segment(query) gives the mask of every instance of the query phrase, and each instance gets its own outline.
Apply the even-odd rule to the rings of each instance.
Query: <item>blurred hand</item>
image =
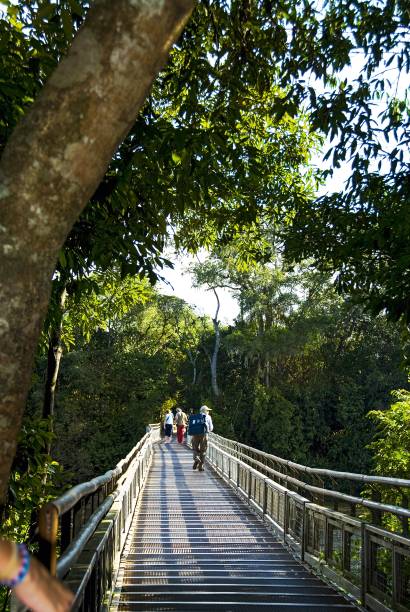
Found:
[[[69,590],[59,581],[51,576],[45,567],[38,561],[32,557],[29,571],[23,582],[14,589],[15,594],[19,600],[34,612],[68,612],[71,608],[74,598],[73,593]]]

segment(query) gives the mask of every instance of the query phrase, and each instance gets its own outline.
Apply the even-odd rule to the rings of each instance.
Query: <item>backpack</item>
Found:
[[[197,435],[201,435],[207,433],[206,420],[206,414],[195,414],[189,416],[188,433],[189,436]]]
[[[180,426],[185,425],[186,423],[186,414],[183,412],[179,413],[177,413],[176,420],[177,425]]]

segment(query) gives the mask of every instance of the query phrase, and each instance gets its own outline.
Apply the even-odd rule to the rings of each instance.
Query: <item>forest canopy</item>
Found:
[[[393,318],[408,318],[408,172],[409,112],[407,89],[410,64],[408,37],[409,11],[406,2],[387,1],[346,3],[339,0],[325,3],[250,1],[229,2],[204,0],[198,3],[194,13],[139,118],[113,160],[105,178],[67,240],[58,265],[71,273],[80,274],[94,265],[108,266],[118,262],[124,272],[144,272],[154,277],[164,261],[163,248],[170,231],[178,248],[196,249],[229,242],[239,234],[250,231],[254,259],[268,258],[269,247],[260,234],[262,228],[275,222],[290,261],[312,257],[319,269],[336,271],[338,287],[379,312],[386,309]],[[68,47],[88,8],[88,2],[65,0],[57,4],[47,1],[10,3],[1,23],[3,34],[2,72],[6,77],[0,90],[2,142]],[[348,180],[341,192],[327,194],[317,198],[317,182],[344,165]],[[326,164],[323,171],[308,169],[309,158],[318,152],[322,141]]]

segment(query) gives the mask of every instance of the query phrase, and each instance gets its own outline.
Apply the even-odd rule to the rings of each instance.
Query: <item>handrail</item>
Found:
[[[110,483],[116,483],[118,479],[126,470],[132,460],[143,445],[149,436],[148,431],[143,437],[133,448],[127,456],[118,463],[114,469],[109,470],[103,475],[96,477],[91,480],[77,485],[73,487],[58,498],[50,502],[57,510],[59,514],[63,514],[69,510],[84,497],[93,493],[103,486]]]
[[[217,434],[211,434],[215,439],[219,439],[236,445],[241,448],[254,452],[287,467],[309,474],[336,479],[351,480],[369,484],[378,484],[399,487],[405,487],[410,488],[410,479],[405,479],[356,473],[338,471],[322,468],[314,468],[300,464],[254,448],[239,442],[225,438]]]
[[[152,454],[152,445],[160,439],[160,424],[147,426],[147,432],[128,454],[112,469],[88,482],[77,485],[40,509],[39,516],[39,558],[53,574],[64,580],[76,594],[75,606],[71,610],[86,610],[91,612],[100,608],[110,584],[131,522],[133,512],[151,462]],[[85,554],[87,558],[86,562],[80,562]],[[60,555],[57,563],[57,549]]]
[[[291,476],[282,473],[270,467],[251,457],[246,457],[247,460],[261,468],[272,475],[281,478],[287,483],[291,483],[298,487],[317,494],[323,497],[327,497],[347,502],[354,505],[361,505],[367,508],[400,516],[410,518],[410,510],[397,506],[374,501],[363,498],[345,494],[340,492],[314,486],[299,480]]]
[[[236,490],[269,525],[282,536],[284,541],[302,561],[307,563],[320,574],[338,584],[363,606],[377,612],[389,612],[393,609],[402,612],[410,612],[410,601],[408,595],[408,587],[410,559],[410,539],[405,536],[371,524],[355,516],[351,516],[316,503],[284,486],[249,464],[249,456],[243,455],[241,459],[232,442],[211,433],[209,443],[209,462],[225,481]],[[268,468],[292,484],[300,483],[297,479]],[[387,505],[368,502],[382,509]],[[259,461],[259,467],[266,471],[267,467]],[[405,510],[399,507],[392,507],[395,512]],[[318,487],[313,487],[323,496],[324,492]],[[326,495],[336,492],[326,491]]]
[[[399,518],[403,535],[408,537],[410,532],[410,511],[408,507],[408,491],[404,488],[410,485],[410,480],[373,476],[313,468],[292,462],[248,446],[236,441],[224,438],[216,434],[211,434],[213,442],[222,448],[226,448],[246,462],[256,466],[275,480],[288,486],[295,487],[313,502],[318,500],[324,504],[324,498],[328,499],[328,503],[340,504],[349,504],[351,514],[356,514],[358,507],[370,511],[372,516],[368,520],[376,525],[381,525],[383,520],[383,514],[389,514]],[[335,490],[335,482],[333,488],[327,486],[327,482],[319,478],[319,476],[330,478],[334,476],[343,480],[348,479],[352,475],[357,477],[354,481],[367,484],[368,488],[361,491],[359,498],[356,484],[350,494]],[[313,482],[306,482],[302,479],[304,473],[314,477]],[[391,498],[382,500],[382,493],[386,498],[386,494]],[[401,498],[402,505],[398,504],[398,497]],[[274,468],[266,464],[272,463]]]
[[[63,556],[58,561],[56,574],[60,579],[64,578],[70,569],[75,563],[83,550],[86,544],[94,533],[99,523],[106,515],[111,508],[118,494],[118,490],[108,496],[95,513],[90,518],[80,531],[75,541],[70,544],[65,551]]]

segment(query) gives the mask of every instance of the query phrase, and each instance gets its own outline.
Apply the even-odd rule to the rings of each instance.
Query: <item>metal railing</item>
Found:
[[[121,460],[114,469],[88,482],[77,485],[57,499],[50,502],[40,510],[38,531],[39,535],[39,558],[50,570],[53,575],[57,575],[75,594],[74,611],[93,612],[104,608],[115,580],[121,552],[125,542],[137,501],[151,463],[152,455],[152,445],[160,439],[160,426],[156,424],[147,427],[147,432],[125,459]]]
[[[404,480],[337,472],[306,467],[292,463],[211,433],[209,443],[208,460],[216,470],[275,530],[300,558],[325,577],[335,582],[354,597],[363,607],[380,612],[391,610],[406,612],[410,611],[410,539],[401,534],[390,531],[372,523],[372,516],[380,517],[385,513],[399,519],[401,525],[408,522],[410,513],[408,509],[346,494],[320,487],[300,480],[300,473],[305,472],[314,478],[357,479],[365,485],[368,481],[385,486],[410,487],[410,481]],[[292,470],[298,470],[297,476],[285,472],[284,464],[291,465]],[[330,501],[339,505],[339,510],[326,506],[325,501]],[[364,516],[353,516],[360,505],[363,509]],[[274,466],[270,467],[270,458]]]
[[[395,530],[409,538],[409,528],[410,510],[408,509],[409,501],[410,480],[337,471],[306,466],[272,455],[238,442],[213,434],[213,442],[288,489],[296,491],[308,499],[319,504],[360,518],[377,526],[382,526],[386,518],[395,524]]]

